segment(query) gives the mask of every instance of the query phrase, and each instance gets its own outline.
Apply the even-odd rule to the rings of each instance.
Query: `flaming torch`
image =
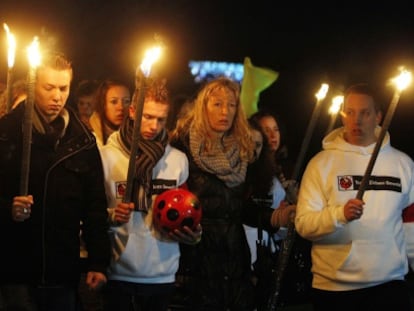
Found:
[[[10,32],[8,25],[4,22],[3,26],[5,30],[7,35],[8,51],[8,65],[6,91],[6,95],[7,101],[6,110],[7,112],[11,110],[12,102],[12,96],[11,91],[13,80],[13,68],[15,60],[16,42],[14,35]]]
[[[286,237],[283,239],[279,255],[277,259],[277,264],[276,281],[272,290],[273,294],[269,297],[266,310],[269,311],[275,311],[277,308],[281,290],[282,282],[294,242],[296,233],[294,223],[292,222],[288,224]],[[320,113],[321,103],[325,98],[329,88],[328,84],[322,84],[320,90],[315,95],[317,99],[316,105],[312,114],[311,119],[306,131],[304,139],[301,146],[300,154],[296,163],[294,171],[291,181],[295,182],[297,180],[304,157],[307,148],[318,117]],[[291,204],[297,204],[297,194],[296,183],[289,183],[286,188],[286,197]]]
[[[32,132],[32,124],[34,104],[35,91],[34,91],[36,79],[36,68],[39,66],[41,57],[40,55],[38,38],[36,36],[32,43],[28,48],[28,56],[30,67],[28,77],[28,95],[25,106],[25,110],[23,124],[23,132],[22,155],[21,175],[20,184],[20,195],[28,195],[28,185],[30,165],[31,148]]]
[[[331,115],[330,122],[326,131],[325,136],[329,134],[332,130],[334,128],[335,122],[337,118],[338,113],[340,109],[344,99],[344,96],[340,95],[339,96],[335,96],[332,100],[332,103],[329,109],[329,114]]]
[[[161,51],[161,47],[154,47],[147,51],[141,65],[137,67],[135,79],[135,90],[133,98],[133,103],[135,107],[134,123],[132,137],[131,150],[127,175],[127,182],[124,196],[123,197],[123,202],[127,203],[132,201],[132,196],[133,184],[136,168],[136,160],[138,149],[138,141],[140,134],[141,122],[145,96],[147,79],[150,75],[152,64],[160,58]]]
[[[297,180],[299,175],[303,160],[309,144],[312,134],[316,124],[317,119],[319,116],[321,108],[321,102],[324,100],[329,89],[329,85],[323,82],[319,91],[315,94],[317,101],[312,114],[311,119],[306,130],[304,138],[301,147],[300,151],[292,176],[292,180]]]
[[[411,72],[407,71],[403,68],[401,68],[401,73],[396,77],[390,80],[395,86],[396,88],[393,96],[382,125],[381,130],[369,162],[362,180],[357,193],[356,198],[362,200],[363,195],[369,182],[370,177],[378,155],[380,149],[384,138],[387,131],[391,122],[392,118],[400,98],[401,92],[407,88],[411,82],[412,78]]]

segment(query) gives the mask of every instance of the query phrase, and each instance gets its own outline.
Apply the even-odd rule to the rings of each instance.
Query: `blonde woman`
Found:
[[[191,299],[191,310],[254,310],[254,290],[251,277],[250,253],[243,226],[245,215],[244,211],[245,203],[243,197],[245,177],[248,164],[253,158],[254,147],[251,133],[240,100],[240,88],[239,84],[227,78],[217,78],[206,83],[198,93],[190,110],[179,120],[172,134],[171,143],[186,154],[189,160],[189,176],[187,183],[189,190],[197,195],[203,208],[202,222],[203,234],[200,244],[187,248],[183,245],[181,262],[182,268],[190,278],[189,295]],[[268,225],[278,227],[289,219],[288,214],[269,209],[267,216]]]

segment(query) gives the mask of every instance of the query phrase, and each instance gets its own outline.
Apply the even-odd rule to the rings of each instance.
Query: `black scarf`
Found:
[[[165,129],[153,140],[146,140],[139,136],[138,143],[138,149],[136,161],[136,170],[134,178],[133,193],[138,195],[133,195],[135,207],[135,210],[146,211],[151,207],[152,201],[151,194],[152,196],[152,172],[154,167],[164,154],[166,146],[168,142],[168,138]],[[130,151],[131,149],[134,121],[129,118],[126,118],[120,128],[120,136],[126,150]]]
[[[65,116],[67,113],[62,112],[62,115],[57,116],[57,118],[50,123],[46,122],[38,111],[36,107],[34,107],[33,120],[33,125],[34,129],[33,132],[33,142],[41,146],[50,147],[56,149],[58,145],[59,141],[64,135],[67,125],[65,121]]]

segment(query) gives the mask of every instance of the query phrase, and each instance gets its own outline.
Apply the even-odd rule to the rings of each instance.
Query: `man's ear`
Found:
[[[383,116],[381,111],[379,111],[378,113],[377,111],[376,117],[376,121],[377,125],[380,125]]]

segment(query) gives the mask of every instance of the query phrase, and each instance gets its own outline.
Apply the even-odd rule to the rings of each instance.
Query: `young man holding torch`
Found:
[[[346,92],[342,116],[343,127],[332,131],[323,141],[323,150],[310,160],[301,181],[295,223],[297,232],[303,237],[312,241],[312,270],[313,274],[312,293],[314,311],[329,310],[360,310],[393,309],[401,311],[411,311],[407,285],[404,280],[408,270],[406,245],[409,240],[405,238],[402,217],[402,211],[414,201],[414,163],[409,156],[391,146],[388,132],[383,141],[363,199],[358,199],[356,195],[381,129],[380,124],[382,114],[370,88],[365,83],[351,86]]]
[[[148,79],[145,86],[134,94],[133,103],[129,109],[129,116],[125,118],[119,130],[109,136],[107,144],[100,148],[104,169],[106,190],[109,199],[108,206],[113,256],[108,274],[109,280],[104,293],[105,310],[112,311],[146,310],[159,311],[167,311],[175,286],[175,275],[178,269],[180,253],[178,242],[194,245],[201,240],[201,228],[199,224],[194,231],[185,226],[182,231],[177,229],[168,233],[163,232],[154,226],[152,219],[153,204],[157,195],[167,190],[185,186],[188,176],[188,161],[185,154],[169,145],[167,132],[165,128],[170,107],[168,92],[164,80]],[[128,181],[130,159],[136,159],[132,179]],[[136,141],[133,136],[137,120],[141,120]],[[128,198],[126,189],[132,181],[132,198]],[[142,92],[143,103],[137,103],[138,92]],[[137,150],[137,157],[130,157],[133,149]],[[136,112],[141,110],[142,115]]]
[[[43,55],[41,65],[35,69],[34,94],[29,94],[28,99],[0,120],[0,213],[1,243],[5,251],[0,272],[0,280],[1,290],[7,309],[20,310],[60,310],[75,311],[79,304],[77,292],[80,275],[79,243],[80,221],[83,221],[86,246],[88,250],[87,277],[86,282],[91,289],[96,289],[106,283],[106,271],[110,257],[110,246],[108,232],[106,201],[101,160],[94,136],[86,128],[73,111],[66,107],[73,73],[71,64],[65,56],[59,53],[49,52]],[[32,115],[25,113],[31,97],[34,110]],[[28,146],[23,146],[27,129],[32,134]],[[21,173],[22,167],[28,165],[29,169],[28,175]],[[27,192],[22,190],[21,184],[27,184]],[[22,124],[31,124],[30,128],[22,127]],[[23,163],[27,158],[30,163]]]

